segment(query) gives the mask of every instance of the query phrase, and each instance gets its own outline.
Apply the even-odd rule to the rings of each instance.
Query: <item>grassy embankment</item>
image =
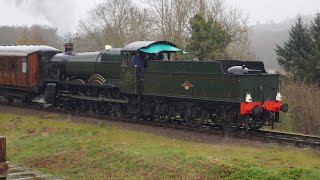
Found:
[[[23,116],[1,113],[0,118],[0,134],[6,136],[8,140],[8,156],[10,161],[39,169],[40,170],[70,179],[109,179],[113,178],[122,179],[173,179],[177,178],[182,179],[289,179],[320,179],[320,152],[316,150],[299,149],[269,145],[265,146],[250,147],[239,144],[206,144],[176,140],[161,136],[115,128],[104,125],[81,124],[66,120],[58,120],[57,115],[51,115],[47,117]]]

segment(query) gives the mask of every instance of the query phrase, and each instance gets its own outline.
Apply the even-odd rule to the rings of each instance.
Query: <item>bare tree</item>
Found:
[[[152,10],[153,14],[153,19],[154,19],[153,23],[158,33],[156,37],[159,39],[174,42],[180,46],[185,46],[186,40],[189,36],[187,29],[189,25],[190,20],[195,11],[194,11],[196,7],[197,1],[191,0],[159,0],[157,1],[149,0],[148,3]]]
[[[127,43],[133,41],[139,40],[143,40],[147,39],[151,27],[149,27],[149,14],[147,10],[138,8],[136,5],[129,0],[108,0],[96,6],[97,7],[90,11],[88,19],[81,20],[78,27],[80,35],[92,39],[96,42],[96,46],[102,47],[107,44],[110,44],[117,47],[121,47]]]
[[[191,35],[190,20],[195,14],[201,14],[205,17],[219,23],[227,31],[231,38],[231,42],[226,50],[228,58],[249,59],[254,59],[255,56],[251,47],[251,38],[250,40],[251,31],[247,24],[248,17],[240,10],[227,6],[224,0],[144,0],[148,3],[144,6],[150,10],[139,8],[130,0],[106,0],[90,12],[87,19],[80,21],[79,27],[78,45],[82,45],[85,49],[89,47],[96,49],[108,44],[115,46],[120,47],[130,42],[140,40],[147,40],[152,38],[152,40],[165,40],[173,42],[182,48],[186,48],[190,40]]]
[[[18,40],[17,38],[17,43],[20,44],[39,44],[44,45],[48,44],[48,41],[44,34],[46,30],[45,28],[38,25],[34,25],[29,28],[25,27],[23,28],[21,33],[20,34]]]

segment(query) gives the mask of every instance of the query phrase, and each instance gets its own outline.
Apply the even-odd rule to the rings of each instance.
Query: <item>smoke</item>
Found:
[[[42,18],[46,19],[51,26],[58,28],[58,32],[62,34],[65,34],[72,31],[74,28],[76,21],[75,23],[76,16],[75,18],[75,13],[74,0],[11,0],[15,5],[17,7],[24,11],[26,11],[34,15],[34,18]]]

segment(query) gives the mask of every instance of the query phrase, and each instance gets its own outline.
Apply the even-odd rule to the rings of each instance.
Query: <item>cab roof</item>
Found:
[[[170,42],[166,41],[136,41],[138,42],[133,42],[125,46],[122,50],[124,52],[138,51],[138,50],[150,48],[152,46],[154,47],[156,45],[165,45],[167,47],[171,46],[171,49],[174,49],[178,51],[183,51],[179,49],[178,48],[175,44],[174,44]],[[163,49],[164,51],[167,49]],[[156,53],[155,51],[154,53]]]

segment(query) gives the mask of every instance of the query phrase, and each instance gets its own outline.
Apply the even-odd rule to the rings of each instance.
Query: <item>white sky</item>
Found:
[[[309,14],[315,14],[316,12],[320,12],[320,0],[225,0],[230,5],[242,9],[244,13],[248,13],[250,20],[250,24],[254,24],[259,21],[262,23],[267,22],[271,20],[278,22],[285,19],[289,17],[294,17],[298,14],[306,15]],[[31,11],[26,8],[17,8],[13,2],[12,4],[12,0],[0,0],[0,25],[24,25],[41,24],[52,25],[52,23],[48,22],[44,16]],[[74,11],[70,12],[65,12],[65,14],[61,14],[61,16],[70,16],[74,17],[73,22],[68,22],[72,28],[71,31],[75,31],[78,20],[85,17],[87,12],[97,4],[104,0],[50,0],[51,2],[54,1],[58,2],[57,7],[54,7],[52,11],[54,12],[54,8],[59,8],[59,6],[63,6],[63,1],[71,1],[74,7]],[[58,27],[59,29],[63,29],[63,27]],[[15,0],[18,1],[25,1],[23,0]],[[66,33],[65,31],[60,33]]]
[[[255,24],[258,20],[262,23],[267,22],[271,20],[277,22],[281,21],[285,19],[294,17],[298,14],[305,15],[316,14],[314,13],[320,12],[320,0],[226,0],[231,6],[236,7],[242,9],[245,13],[249,13],[250,20],[250,24]]]

